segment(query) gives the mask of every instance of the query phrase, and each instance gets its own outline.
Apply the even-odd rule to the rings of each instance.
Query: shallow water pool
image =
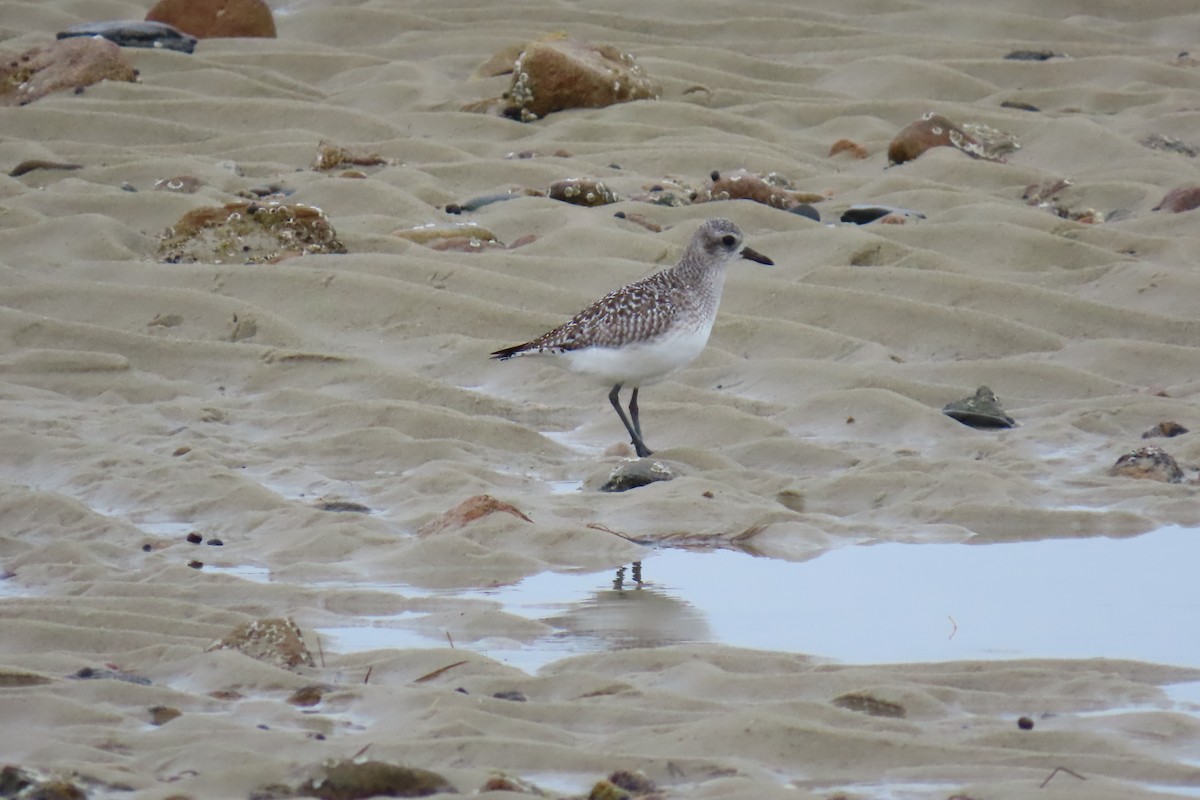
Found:
[[[786,562],[727,551],[657,550],[639,564],[612,571],[579,574],[543,573],[510,586],[452,593],[499,602],[506,611],[553,625],[556,633],[531,642],[488,640],[459,644],[528,671],[567,655],[626,647],[702,642],[803,653],[847,663],[879,663],[1011,658],[1118,658],[1200,668],[1200,644],[1189,625],[1200,613],[1200,583],[1193,574],[1200,559],[1200,530],[1171,527],[1128,539],[1080,538],[1004,544],[885,544],[842,547],[805,562]],[[340,627],[319,629],[327,647],[340,651],[445,644],[447,638],[394,627]],[[437,594],[408,587],[393,587],[409,596]]]

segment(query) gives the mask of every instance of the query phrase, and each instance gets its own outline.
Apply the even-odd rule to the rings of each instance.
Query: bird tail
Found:
[[[498,350],[491,353],[490,355],[491,359],[506,360],[521,354],[527,350],[527,344],[520,344]]]

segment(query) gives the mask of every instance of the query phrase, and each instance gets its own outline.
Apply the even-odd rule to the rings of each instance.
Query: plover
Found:
[[[528,355],[546,356],[559,365],[611,388],[608,398],[626,428],[638,457],[652,455],[643,438],[639,421],[638,394],[640,387],[659,381],[693,361],[702,351],[713,327],[729,262],[740,256],[769,266],[775,262],[743,244],[743,234],[732,221],[712,218],[701,225],[691,239],[680,261],[674,266],[609,293],[560,326],[528,342],[494,351],[490,357],[501,360]],[[632,388],[627,416],[618,396],[623,386]]]

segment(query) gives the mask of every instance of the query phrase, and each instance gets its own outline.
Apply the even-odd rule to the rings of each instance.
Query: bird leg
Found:
[[[635,387],[632,391],[628,407],[633,428],[640,440],[642,437],[642,432],[640,427],[638,402],[638,396],[639,388]]]
[[[630,411],[635,421],[631,423],[629,418],[620,404],[619,395],[621,384],[616,384],[609,395],[609,399],[631,437],[631,441],[638,457],[648,457],[652,452],[647,447],[642,439],[639,426],[636,422],[638,415],[636,401],[637,388],[633,390],[633,400],[631,400]]]

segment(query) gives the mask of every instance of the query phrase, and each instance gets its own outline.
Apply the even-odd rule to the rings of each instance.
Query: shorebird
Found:
[[[502,360],[529,355],[547,357],[558,365],[610,388],[609,399],[629,434],[637,456],[644,457],[653,454],[644,442],[639,419],[638,396],[640,387],[655,383],[692,362],[703,351],[713,327],[729,263],[739,257],[772,266],[774,261],[743,244],[743,234],[733,222],[720,218],[707,220],[697,229],[678,264],[611,292],[562,325],[530,341],[492,352],[491,358]],[[618,396],[624,386],[632,388],[627,416]]]

